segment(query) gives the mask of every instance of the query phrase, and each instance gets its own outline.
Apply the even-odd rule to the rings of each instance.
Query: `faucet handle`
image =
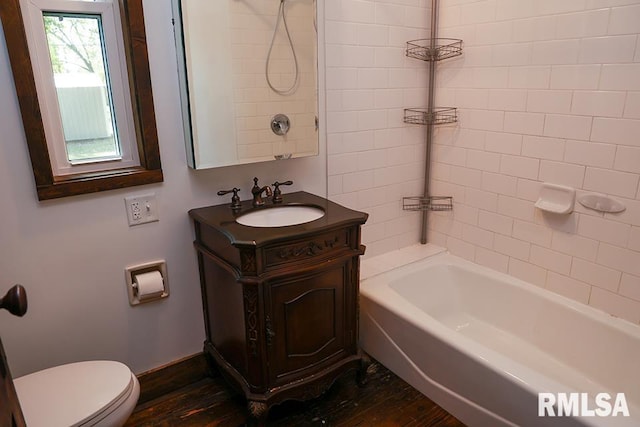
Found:
[[[232,211],[237,211],[241,209],[240,199],[237,192],[242,191],[238,188],[234,188],[230,190],[221,190],[217,192],[217,195],[222,196],[227,194],[233,192],[231,207]]]
[[[292,185],[293,181],[289,180],[288,181],[280,182],[277,181],[272,184],[274,186],[273,197],[273,202],[274,204],[278,203],[282,203],[283,200],[281,191],[278,186],[285,185]]]

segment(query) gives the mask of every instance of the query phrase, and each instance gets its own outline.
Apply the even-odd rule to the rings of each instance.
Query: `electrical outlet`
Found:
[[[157,202],[155,192],[143,195],[126,197],[125,202],[128,220],[130,226],[157,221],[159,220]]]

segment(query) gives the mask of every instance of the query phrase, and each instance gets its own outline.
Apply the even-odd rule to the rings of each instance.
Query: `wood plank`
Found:
[[[319,398],[305,402],[289,401],[271,408],[266,425],[273,426],[436,426],[458,427],[464,425],[433,402],[374,360],[368,371],[368,380],[366,386],[357,387],[354,375],[347,375],[337,380],[335,384]],[[217,426],[222,427],[252,424],[243,396],[232,390],[220,376],[203,378],[178,390],[164,394],[150,401],[138,405],[126,426]]]

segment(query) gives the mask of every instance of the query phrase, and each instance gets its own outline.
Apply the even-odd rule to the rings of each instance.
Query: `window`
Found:
[[[35,177],[38,196],[40,200],[162,181],[155,117],[153,107],[143,20],[142,0],[2,0],[0,10]]]

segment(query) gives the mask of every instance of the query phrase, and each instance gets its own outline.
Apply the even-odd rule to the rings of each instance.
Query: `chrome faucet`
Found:
[[[265,192],[266,196],[269,197],[272,195],[272,189],[268,186],[258,187],[258,178],[254,176],[253,182],[254,180],[254,185],[251,190],[253,196],[253,200],[252,204],[254,207],[263,206],[265,202],[262,198],[262,193]]]

